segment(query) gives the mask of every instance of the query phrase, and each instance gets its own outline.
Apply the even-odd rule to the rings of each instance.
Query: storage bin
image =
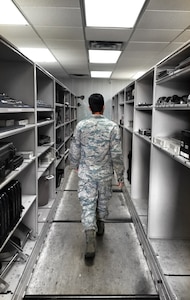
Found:
[[[47,176],[43,176],[39,179],[38,186],[38,206],[43,206],[48,204],[50,191],[50,183],[51,179],[55,178],[54,177],[53,175],[49,175]]]

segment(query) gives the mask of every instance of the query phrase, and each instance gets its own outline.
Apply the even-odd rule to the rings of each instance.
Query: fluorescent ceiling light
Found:
[[[48,49],[44,48],[20,48],[19,50],[30,59],[35,62],[56,62],[55,58],[54,57]]]
[[[132,1],[126,0],[85,0],[85,7],[86,25],[90,27],[97,27],[130,28],[134,26],[136,21],[145,2],[145,0],[130,0]]]
[[[1,13],[0,20],[0,24],[7,25],[27,25],[28,23],[26,20],[17,8],[14,3],[10,0],[0,0],[0,15]]]
[[[103,64],[110,63],[116,63],[121,53],[121,51],[115,50],[89,50],[89,59],[90,63],[105,63]]]
[[[110,77],[112,73],[112,71],[91,71],[91,77],[96,78],[110,78]]]

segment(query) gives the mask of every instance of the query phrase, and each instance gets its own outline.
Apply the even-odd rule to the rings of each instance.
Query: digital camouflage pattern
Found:
[[[119,128],[115,122],[111,121],[102,115],[92,115],[92,117],[88,119],[80,121],[77,125],[74,134],[71,144],[69,156],[70,162],[73,169],[78,169],[78,176],[82,179],[86,179],[90,178],[99,180],[102,179],[107,180],[112,178],[113,174],[113,168],[115,171],[119,182],[123,180],[123,172],[124,170]]]
[[[123,176],[124,168],[120,137],[120,133],[119,128],[116,123],[108,119],[102,115],[92,115],[89,119],[83,120],[77,124],[71,144],[70,149],[69,156],[71,167],[78,170],[79,182],[79,198],[82,208],[82,222],[85,228],[96,228],[95,220],[96,215],[95,212],[99,213],[97,217],[103,219],[107,214],[107,202],[111,196],[111,183],[113,175],[113,170],[115,171],[118,181],[123,181]],[[98,198],[98,204],[96,203]]]
[[[81,221],[85,230],[89,229],[93,229],[97,230],[96,219],[103,220],[107,217],[108,213],[108,202],[111,197],[112,193],[112,180],[105,181],[85,180],[79,178],[78,191],[78,195],[79,199],[82,209]]]

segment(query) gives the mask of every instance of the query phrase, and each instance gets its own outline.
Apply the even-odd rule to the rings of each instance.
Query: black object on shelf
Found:
[[[189,160],[190,160],[190,130],[182,130],[181,133],[180,151],[180,155]]]
[[[0,245],[1,247],[3,243],[7,237],[9,233],[14,227],[20,218],[23,207],[22,206],[22,198],[21,183],[17,180],[12,180],[9,184],[4,187],[0,194]]]
[[[13,144],[12,142],[7,143],[3,142],[1,142],[0,145],[0,181],[4,180],[7,175],[12,171],[14,170],[14,159],[16,151],[16,149]]]
[[[173,96],[169,96],[167,97],[165,96],[159,97],[156,103],[157,106],[162,105],[170,105],[181,104],[185,104],[189,103],[189,95],[177,96],[179,95],[171,95]]]
[[[48,176],[41,176],[38,182],[38,205],[39,207],[44,206],[47,204],[48,204],[50,192],[50,185],[49,181]]]
[[[138,106],[140,107],[143,106],[141,107],[147,106],[151,106],[153,104],[151,103],[142,102],[138,103]]]
[[[7,175],[20,166],[23,162],[23,160],[24,160],[22,155],[16,155],[16,149],[13,143],[11,142],[1,142],[0,145],[0,181],[3,181]]]
[[[149,128],[140,128],[139,130],[139,134],[147,136],[151,136],[151,129]]]
[[[131,184],[131,176],[132,162],[132,151],[130,150],[128,154],[128,163],[127,178],[128,180]]]
[[[13,168],[14,170],[22,165],[22,164],[24,160],[23,156],[21,155],[15,155],[13,161]]]
[[[64,175],[64,169],[59,169],[61,168],[57,169],[56,170],[56,188],[58,188],[60,186],[61,180]]]
[[[27,240],[30,236],[30,235],[32,232],[32,230],[26,226],[23,222],[21,222],[16,229],[11,237],[11,241],[12,241],[18,245],[19,247],[23,249],[24,245],[25,245]]]
[[[38,146],[41,146],[45,144],[49,144],[51,140],[49,136],[45,135],[39,135],[38,138]]]

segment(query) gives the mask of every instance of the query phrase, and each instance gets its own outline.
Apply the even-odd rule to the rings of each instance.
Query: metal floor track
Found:
[[[42,250],[26,290],[24,298],[29,300],[36,299],[46,299],[44,300],[62,299],[160,299],[148,265],[138,238],[131,214],[126,204],[126,200],[123,193],[117,187],[113,180],[113,194],[109,204],[109,216],[105,224],[105,233],[103,237],[97,237],[96,242],[96,255],[93,261],[84,261],[85,240],[82,225],[80,220],[81,210],[77,195],[77,175],[72,171],[63,190],[63,195],[61,199]]]
[[[159,299],[159,296],[157,295],[120,295],[122,296],[114,295],[108,296],[102,295],[96,296],[98,295],[87,295],[89,296],[83,295],[78,296],[70,295],[48,295],[44,296],[40,295],[34,295],[32,296],[25,296],[24,300],[25,299],[30,300],[38,299],[47,300],[52,300],[71,299],[125,299],[132,300],[136,299],[136,300],[140,299],[149,300]]]

